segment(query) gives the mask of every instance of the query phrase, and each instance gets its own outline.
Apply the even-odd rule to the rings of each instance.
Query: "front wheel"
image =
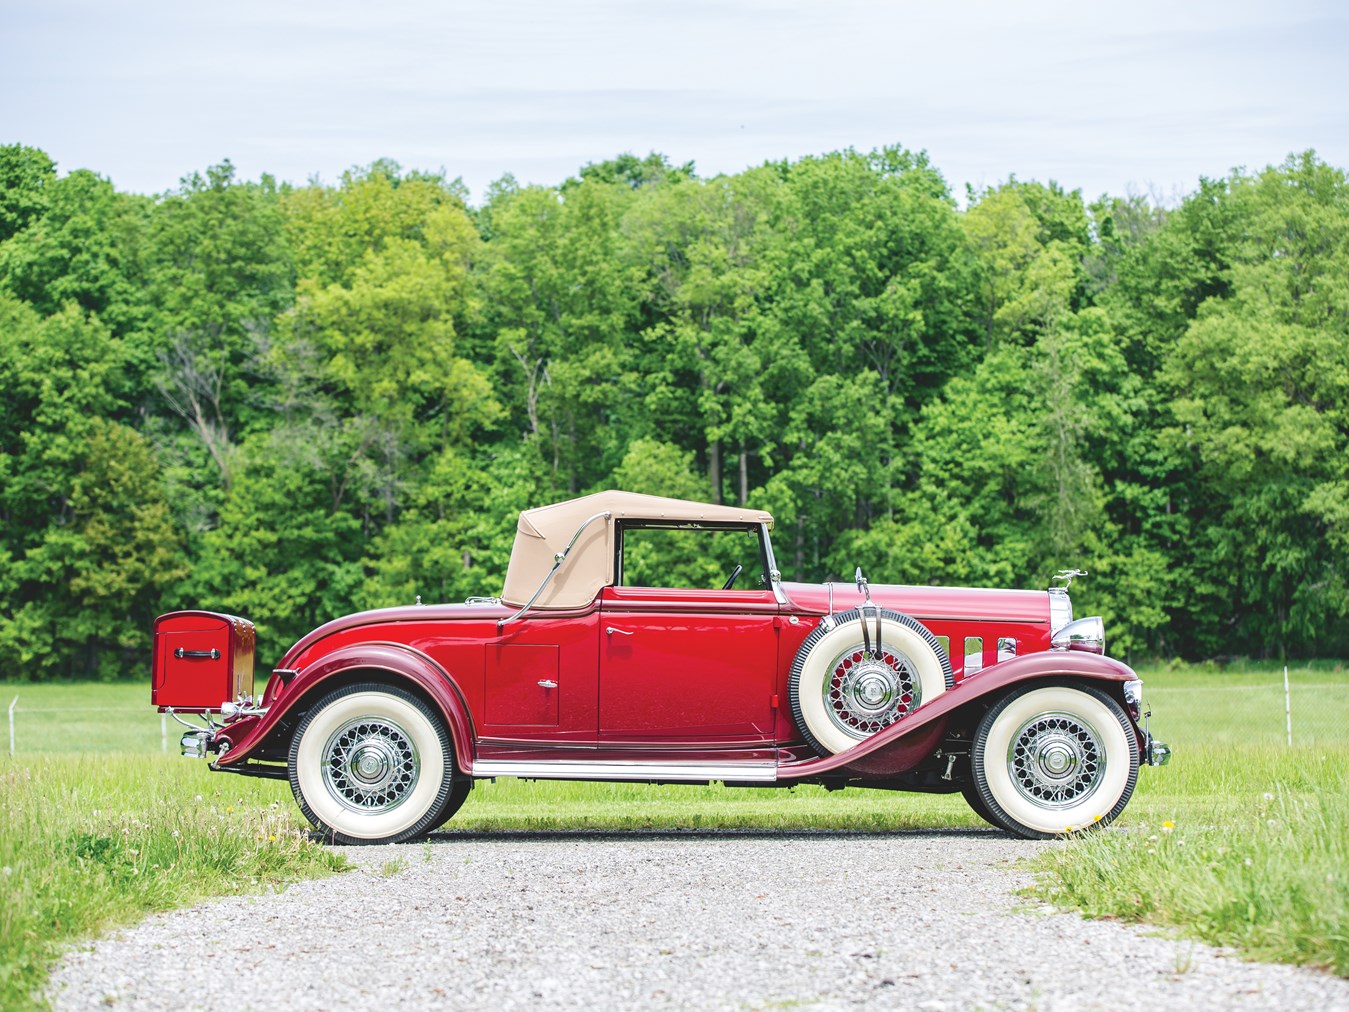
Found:
[[[998,829],[1004,829],[1003,825],[994,817],[980,795],[977,788],[972,784],[968,784],[962,790],[962,795],[974,813],[986,822]]]
[[[455,783],[450,736],[440,715],[416,696],[391,686],[369,683],[340,688],[322,698],[307,714],[295,732],[289,755],[289,778],[296,801],[307,818],[330,842],[342,844],[398,843],[430,831],[446,808]]]
[[[1093,688],[1064,684],[1030,686],[1011,692],[986,713],[975,731],[971,759],[974,787],[991,821],[1017,836],[1033,839],[1045,839],[1110,823],[1125,807],[1136,784],[1139,766],[1139,743],[1128,718],[1116,700]]]

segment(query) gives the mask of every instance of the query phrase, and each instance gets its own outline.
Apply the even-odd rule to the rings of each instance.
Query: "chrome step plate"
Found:
[[[773,763],[660,763],[628,761],[555,761],[479,760],[472,765],[472,776],[479,777],[509,776],[522,778],[657,781],[701,781],[705,780],[771,782],[777,779],[777,765]]]

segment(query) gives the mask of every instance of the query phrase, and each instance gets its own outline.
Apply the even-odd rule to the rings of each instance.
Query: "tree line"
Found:
[[[241,180],[227,161],[156,197],[124,192],[88,169],[60,173],[45,152],[17,144],[0,147],[0,675],[32,679],[144,675],[151,618],[162,610],[204,606],[255,620],[264,666],[309,627],[354,609],[499,592],[519,510],[607,487],[765,507],[776,516],[775,548],[787,579],[843,578],[860,563],[873,581],[1043,588],[1061,567],[1090,571],[1073,589],[1079,613],[1102,613],[1117,656],[1343,655],[1349,638],[1349,195],[1344,172],[1305,152],[1267,169],[1205,179],[1173,207],[1136,195],[1085,200],[1079,191],[1015,178],[957,199],[926,155],[898,147],[780,161],[710,179],[656,154],[588,165],[556,187],[497,180],[475,207],[460,182],[380,160],[331,184]]]

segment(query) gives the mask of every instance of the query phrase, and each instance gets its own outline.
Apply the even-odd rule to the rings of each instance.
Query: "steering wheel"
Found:
[[[722,590],[730,590],[743,570],[743,565],[737,564],[731,572],[729,576],[723,585]]]

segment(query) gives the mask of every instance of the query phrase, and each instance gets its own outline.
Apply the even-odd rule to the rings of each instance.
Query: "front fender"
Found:
[[[270,703],[264,715],[233,722],[217,732],[216,740],[230,746],[214,765],[223,769],[240,765],[278,730],[278,726],[288,714],[309,703],[339,679],[357,672],[377,672],[389,683],[419,690],[440,710],[451,732],[457,764],[461,770],[471,768],[475,737],[470,713],[462,691],[452,676],[426,654],[402,644],[376,642],[351,645],[326,654],[294,676]]]
[[[912,756],[915,745],[926,755],[936,746],[949,717],[960,709],[987,697],[999,695],[1013,685],[1050,678],[1071,678],[1079,681],[1112,684],[1135,680],[1137,676],[1129,666],[1110,658],[1082,652],[1046,651],[1006,660],[964,680],[915,712],[845,751],[830,756],[807,759],[778,766],[778,780],[789,780],[815,776],[853,765],[870,756],[870,761],[860,764],[860,769],[884,769],[889,753],[895,753],[895,768],[908,768],[924,756]]]

